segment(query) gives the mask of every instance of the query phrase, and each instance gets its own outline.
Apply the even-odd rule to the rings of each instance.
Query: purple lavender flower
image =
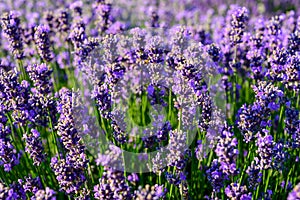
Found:
[[[24,200],[26,199],[26,194],[21,184],[15,182],[9,185],[10,186],[5,186],[4,184],[0,182],[0,197],[3,199],[9,200],[13,200],[17,199]]]
[[[60,116],[57,127],[58,131],[57,133],[61,140],[66,151],[66,157],[59,160],[56,156],[51,159],[51,167],[54,172],[62,190],[68,194],[75,194],[81,187],[86,180],[85,175],[85,169],[87,165],[88,160],[84,152],[85,148],[86,147],[82,144],[82,140],[80,135],[76,128],[74,117],[76,113],[76,107],[79,107],[79,100],[75,93],[63,87],[59,92],[60,102],[59,100],[58,111],[60,114]]]
[[[76,15],[81,16],[82,14],[82,10],[83,2],[81,1],[77,1],[73,2],[70,6],[70,8]]]
[[[249,188],[250,188],[255,190],[257,186],[261,183],[262,177],[262,171],[259,166],[256,165],[255,161],[252,161],[251,163],[246,170],[246,174],[247,173],[249,177],[248,176]]]
[[[51,79],[52,70],[47,64],[43,63],[41,64],[35,64],[27,66],[27,70],[29,74],[30,78],[33,82],[34,83],[34,87],[42,94],[45,95],[49,94],[52,90],[53,85],[50,79]]]
[[[135,199],[138,200],[150,199],[157,200],[162,199],[164,198],[166,193],[166,189],[163,188],[163,186],[160,186],[156,184],[153,186],[151,186],[147,184],[144,188],[141,186],[138,187],[138,190],[135,190],[134,193]]]
[[[110,16],[112,8],[112,4],[108,2],[110,1],[104,0],[97,0],[94,5],[95,13],[97,13],[99,19],[98,20],[99,33],[101,34],[105,32],[109,27],[112,23],[111,16]]]
[[[55,175],[60,187],[60,190],[64,191],[67,194],[75,194],[80,189],[82,185],[85,181],[86,180],[84,172],[82,168],[75,168],[70,162],[66,162],[68,161],[64,159],[57,160],[59,159],[57,157],[53,157],[51,160],[51,164],[50,165],[55,174]]]
[[[231,127],[226,124],[225,124],[224,128],[221,133],[221,134],[218,138],[218,142],[215,151],[218,157],[218,162],[220,163],[222,171],[226,174],[229,175],[233,175],[237,173],[238,171],[236,167],[236,158],[238,154],[239,153],[237,148],[238,142],[236,138],[234,138],[234,135]]]
[[[126,183],[125,178],[123,172],[113,171],[112,169],[106,168],[105,172],[104,172],[102,177],[99,180],[99,184],[95,185],[94,188],[94,198],[97,199],[111,200],[112,199],[130,199],[133,197],[131,193],[131,189],[129,185]]]
[[[249,18],[248,10],[244,7],[233,7],[229,12],[229,13],[231,17],[230,23],[231,27],[230,29],[229,36],[231,43],[234,44],[234,45],[242,42],[242,38],[244,31],[246,27],[246,24]]]
[[[1,109],[0,117],[1,121],[0,126],[0,166],[3,166],[5,172],[12,170],[12,167],[19,164],[20,155],[12,144],[10,139],[9,136],[11,133],[10,127],[7,125],[6,124],[8,120],[6,116],[4,114],[2,110]]]
[[[10,49],[13,55],[18,59],[22,59],[23,57],[23,44],[22,40],[21,33],[20,21],[18,13],[16,11],[12,11],[8,13],[4,13],[1,17],[1,25],[5,36],[8,40],[9,41]]]
[[[40,25],[36,27],[34,37],[35,43],[37,47],[40,57],[47,62],[50,62],[53,58],[53,53],[51,50],[50,31],[50,29],[45,25]]]
[[[56,27],[59,32],[63,33],[67,33],[69,31],[70,27],[69,18],[70,18],[69,14],[70,15],[68,11],[66,10],[63,10],[59,11],[55,21],[56,21]]]
[[[300,184],[299,182],[289,194],[287,200],[296,200],[300,199]]]
[[[260,168],[261,169],[269,169],[272,167],[273,151],[274,146],[273,137],[270,135],[268,135],[264,136],[260,134],[258,135],[257,144],[258,148],[257,151],[256,151],[259,157],[260,158],[256,157],[255,159],[256,163]]]
[[[40,137],[40,133],[37,130],[33,129],[32,129],[30,133],[25,133],[23,136],[26,145],[25,146],[25,152],[27,152],[29,154],[30,158],[34,160],[33,164],[39,166],[45,159],[45,155],[43,152],[43,147],[42,142]]]
[[[55,193],[56,195],[56,192],[48,187],[45,187],[47,188],[43,190],[43,189],[38,190],[36,193],[35,192],[33,197],[31,197],[31,200],[56,200]]]
[[[19,182],[19,183],[23,185],[23,188],[25,192],[29,192],[34,194],[43,187],[41,182],[40,177],[33,178],[30,176],[26,177],[25,176],[25,181],[24,181],[20,179]]]
[[[220,169],[220,165],[216,159],[215,158],[212,162],[211,166],[207,171],[206,169],[206,174],[209,181],[213,188],[214,193],[215,192],[219,192],[220,190],[224,185],[224,181],[228,180],[229,179],[227,175],[223,173],[221,167]]]
[[[246,186],[241,186],[240,184],[236,183],[231,183],[231,184],[227,186],[225,190],[225,194],[232,200],[251,200],[252,198],[252,196],[250,192],[249,193]]]

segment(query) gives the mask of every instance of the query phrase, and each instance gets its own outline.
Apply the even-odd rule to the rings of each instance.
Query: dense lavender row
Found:
[[[251,1],[238,4],[215,0],[201,1],[146,1],[102,0],[92,1],[5,1],[0,3],[1,20],[0,57],[0,199],[140,199],[286,199],[291,200],[300,199],[300,11],[298,1]],[[216,109],[213,94],[215,90],[224,92],[226,96],[219,99],[225,108],[224,113]],[[126,169],[146,161],[151,161],[146,173],[137,173]],[[125,131],[133,127],[146,127],[142,137],[134,137]],[[145,152],[136,160],[127,159],[119,148],[136,153]],[[212,89],[206,81],[211,71],[217,72],[218,81]],[[165,115],[148,114],[159,104]],[[121,100],[125,100],[128,111],[127,115],[122,115]],[[118,87],[125,86],[130,82],[137,84],[132,87],[118,91]],[[195,121],[196,129],[191,129],[196,112],[201,116]],[[97,140],[103,137],[111,142],[106,144]],[[164,86],[165,81],[171,85],[170,89]],[[147,85],[138,85],[141,81],[147,81]],[[154,157],[149,152],[159,151]],[[140,78],[139,69],[145,74]]]

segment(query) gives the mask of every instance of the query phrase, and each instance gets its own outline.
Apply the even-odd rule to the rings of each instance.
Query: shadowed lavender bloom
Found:
[[[100,115],[105,118],[110,118],[111,114],[110,115],[111,103],[111,94],[109,93],[109,89],[107,84],[103,81],[103,82],[100,81],[99,83],[94,86],[94,89],[92,94],[92,98],[93,98],[96,100],[97,106],[100,112]]]
[[[286,116],[285,121],[285,132],[291,136],[291,147],[294,148],[299,148],[300,146],[300,120],[298,119],[299,117],[299,111],[297,110],[288,108],[285,112]]]
[[[16,200],[14,199],[22,200],[26,200],[26,194],[21,184],[15,182],[9,185],[11,186],[8,187],[4,185],[4,184],[0,182],[0,195],[1,199],[10,200]]]
[[[43,15],[43,20],[45,24],[49,27],[49,31],[50,33],[48,34],[52,34],[54,33],[55,21],[55,17],[53,12],[48,10],[49,11],[46,11]]]
[[[223,173],[221,167],[220,169],[220,165],[217,160],[218,159],[214,159],[212,162],[211,166],[207,171],[206,169],[206,174],[209,181],[213,188],[214,193],[215,192],[219,192],[220,190],[224,185],[224,181],[229,179],[229,177],[225,174]]]
[[[255,162],[256,161],[252,161],[250,165],[248,167],[246,171],[246,173],[247,173],[249,177],[248,178],[249,186],[250,188],[255,190],[257,186],[261,183],[263,173],[262,175],[262,173],[260,167],[257,166]]]
[[[263,79],[265,75],[265,71],[262,66],[265,59],[266,59],[264,54],[263,51],[255,49],[254,50],[248,51],[246,56],[249,61],[249,66],[251,70],[252,76],[251,74],[251,78],[255,79],[256,80],[261,80]]]
[[[42,143],[40,136],[40,134],[37,130],[33,129],[32,129],[30,133],[25,133],[23,136],[24,141],[25,139],[25,152],[27,152],[28,153],[30,158],[34,160],[33,164],[39,166],[45,159],[45,155],[43,152],[44,149]]]
[[[223,56],[221,51],[219,47],[215,44],[214,43],[209,45],[208,44],[207,51],[207,52],[213,61],[217,63],[217,62],[221,61],[222,57]]]
[[[22,41],[21,32],[20,21],[18,13],[16,11],[12,11],[8,13],[4,13],[1,17],[1,23],[2,29],[6,38],[8,39],[10,47],[10,49],[13,55],[18,59],[22,59],[23,57],[23,45]]]
[[[239,153],[237,148],[238,142],[236,138],[234,138],[234,134],[232,128],[226,124],[225,125],[220,135],[218,138],[218,142],[215,151],[218,157],[218,162],[220,163],[222,171],[226,174],[230,176],[230,175],[234,175],[238,173],[238,171],[236,167],[236,160],[238,153]]]
[[[171,184],[176,185],[174,186],[178,186],[185,181],[186,181],[186,174],[185,176],[184,172],[177,170],[173,173],[165,172],[165,177],[167,181]]]
[[[299,182],[289,194],[287,200],[299,200],[300,198],[300,184]]]
[[[34,34],[36,25],[34,24],[29,24],[25,26],[22,29],[22,40],[23,40],[25,44],[30,45],[32,43],[34,43]]]
[[[15,148],[11,143],[9,136],[11,133],[10,127],[7,125],[6,124],[8,120],[3,112],[2,108],[1,107],[0,120],[0,166],[2,166],[4,167],[4,171],[10,171],[14,166],[19,164],[20,154],[18,153],[17,152]]]
[[[246,24],[248,20],[249,16],[248,10],[244,7],[237,7],[233,6],[229,12],[230,18],[231,16],[230,25],[229,38],[232,44],[235,45],[242,42],[242,37],[244,33],[245,27],[246,29]]]
[[[240,184],[236,183],[231,183],[231,184],[227,186],[225,190],[225,194],[232,200],[251,200],[252,198],[252,196],[250,192],[249,193],[246,186],[240,186]]]
[[[109,168],[105,168],[105,171],[102,176],[99,180],[99,184],[95,185],[94,188],[94,197],[95,199],[108,200],[115,199],[113,200],[130,199],[134,196],[131,193],[131,189],[129,185],[126,183],[126,179],[124,176],[123,172],[115,171]]]
[[[38,52],[41,58],[47,62],[50,62],[53,58],[53,53],[50,48],[51,48],[50,33],[50,29],[45,25],[40,25],[36,27],[34,37],[35,43],[38,50]]]
[[[158,186],[160,185],[156,184],[153,186],[151,186],[147,184],[144,188],[141,186],[138,187],[138,190],[135,190],[134,193],[134,199],[139,200],[143,200],[147,199],[156,200],[163,199],[165,198],[166,190],[163,186]]]

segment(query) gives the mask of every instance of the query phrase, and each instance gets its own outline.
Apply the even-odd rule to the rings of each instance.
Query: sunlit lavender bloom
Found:
[[[95,12],[98,16],[99,19],[98,20],[99,33],[101,34],[105,32],[109,27],[112,23],[110,14],[112,9],[112,5],[110,2],[110,0],[97,0],[94,6]]]
[[[230,40],[234,45],[242,42],[242,36],[243,36],[247,21],[248,21],[249,17],[248,10],[244,7],[233,7],[229,12],[229,13],[231,17],[230,23],[231,27],[230,29],[229,36]]]
[[[55,174],[55,175],[60,187],[60,190],[64,191],[67,194],[76,194],[79,190],[82,185],[85,181],[86,180],[85,175],[83,169],[73,168],[75,167],[64,159],[57,160],[59,159],[56,157],[52,157],[50,165]]]
[[[238,172],[236,166],[236,160],[238,153],[239,153],[237,148],[238,142],[236,138],[234,138],[234,134],[231,127],[226,124],[225,124],[224,128],[221,133],[221,134],[218,138],[218,142],[215,151],[218,157],[218,162],[220,163],[223,173],[230,175],[234,175]]]
[[[131,190],[130,186],[126,183],[125,178],[123,172],[115,171],[111,170],[113,169],[106,168],[106,169],[102,176],[99,180],[99,184],[98,184],[94,186],[94,198],[97,199],[109,200],[114,199],[118,200],[125,199],[131,199],[132,197]]]
[[[251,200],[252,198],[252,196],[250,192],[249,193],[246,186],[241,186],[240,184],[236,183],[231,183],[231,184],[227,186],[225,190],[225,194],[232,200]]]
[[[37,26],[35,31],[34,38],[36,46],[37,46],[38,52],[41,58],[47,62],[50,62],[53,58],[53,53],[51,50],[50,31],[50,29],[45,25],[41,25]]]
[[[299,85],[300,79],[300,59],[299,55],[295,55],[290,57],[289,58],[288,63],[285,68],[285,75],[283,75],[284,82],[287,88],[299,93],[300,89],[300,83]]]
[[[268,135],[264,136],[260,134],[258,135],[257,144],[258,148],[256,151],[259,157],[260,158],[256,157],[255,160],[260,169],[270,169],[272,166],[272,161],[274,153],[273,150],[274,146],[273,137],[270,135]]]
[[[41,189],[35,192],[33,197],[31,197],[31,200],[56,200],[56,196],[55,198],[56,192],[48,187],[47,186],[45,190]]]
[[[27,152],[29,154],[30,158],[34,160],[33,164],[38,166],[43,162],[45,158],[45,154],[43,152],[44,149],[43,148],[42,142],[40,137],[40,133],[37,130],[33,129],[32,129],[30,133],[25,133],[23,136],[26,145],[25,146],[25,152]]]
[[[20,19],[18,14],[16,11],[12,11],[8,13],[4,13],[1,17],[1,23],[2,29],[4,33],[6,38],[8,39],[10,47],[10,49],[13,55],[18,59],[22,59],[23,57],[23,44],[21,34]]]
[[[77,19],[77,21],[72,25],[70,33],[69,38],[72,42],[75,48],[75,50],[80,47],[87,38],[85,31],[86,28],[84,23],[81,19]]]
[[[60,99],[58,107],[58,112],[61,114],[58,123],[57,127],[58,129],[58,133],[57,133],[61,138],[62,141],[64,145],[67,150],[70,150],[75,147],[78,148],[77,146],[80,142],[80,137],[75,125],[74,116],[75,112],[74,111],[74,98],[75,94],[73,92],[66,88],[62,88],[59,92],[60,96]]]
[[[289,194],[287,200],[299,200],[300,198],[300,184],[299,182]]]
[[[281,48],[281,49],[277,47],[272,53],[268,60],[269,61],[271,66],[266,75],[270,80],[277,81],[283,81],[285,77],[285,65],[287,64],[289,55],[285,48]]]
[[[182,170],[185,168],[185,167],[189,158],[189,154],[188,149],[186,143],[186,133],[180,130],[179,132],[176,128],[176,130],[171,130],[169,134],[169,141],[168,150],[169,152],[167,156],[168,166],[173,166],[177,168],[175,169]]]
[[[134,193],[135,199],[138,200],[150,199],[155,200],[163,199],[165,197],[166,191],[163,186],[160,186],[156,184],[153,186],[151,186],[147,184],[144,188],[141,186],[138,187],[138,190],[135,190]]]
[[[30,176],[27,177],[26,176],[24,181],[20,179],[19,182],[19,183],[23,185],[23,188],[25,192],[29,192],[34,194],[39,190],[43,188],[41,181],[39,176],[35,178],[33,178]]]
[[[70,24],[69,20],[70,16],[68,15],[70,15],[68,11],[66,10],[62,10],[60,11],[59,11],[57,16],[56,19],[56,27],[58,31],[62,33],[66,33],[68,32],[70,28]]]
[[[127,135],[121,128],[116,121],[112,120],[111,125],[113,129],[113,134],[114,138],[117,142],[121,144],[125,144],[127,141]]]
[[[281,102],[282,104],[283,97],[284,95],[282,90],[275,86],[271,83],[267,83],[266,81],[259,81],[257,85],[253,86],[253,89],[255,93],[256,100],[264,110],[268,111],[277,111],[280,107]]]
[[[47,64],[43,63],[41,64],[34,64],[27,66],[27,70],[29,74],[30,78],[33,82],[34,83],[34,87],[42,94],[45,95],[49,94],[52,90],[53,85],[50,79],[51,79],[52,70]]]
[[[21,184],[15,182],[9,185],[9,187],[5,186],[4,184],[0,182],[0,195],[1,199],[12,200],[18,199],[23,200],[27,199],[26,198],[26,194]]]
[[[70,3],[70,8],[76,15],[81,16],[82,14],[82,10],[83,2],[81,1],[77,1],[73,2],[71,5]]]
[[[282,25],[284,17],[283,15],[275,15],[277,16],[273,16],[267,23],[267,36],[268,44],[267,44],[270,50],[274,50],[277,47],[282,47]]]

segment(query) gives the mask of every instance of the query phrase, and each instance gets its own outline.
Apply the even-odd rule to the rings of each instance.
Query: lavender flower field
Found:
[[[48,0],[44,1],[28,0],[2,0],[0,6],[0,200],[52,200],[56,199],[101,200],[157,200],[161,199],[256,200],[300,200],[300,0],[253,0],[249,1],[229,0],[94,0]]]

